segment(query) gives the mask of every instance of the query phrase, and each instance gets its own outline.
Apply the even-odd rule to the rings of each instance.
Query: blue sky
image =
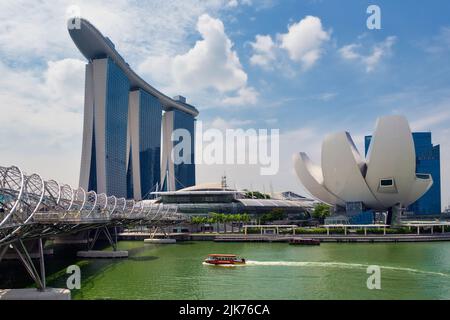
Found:
[[[236,21],[229,24],[229,33],[239,35],[233,38],[236,49],[243,58],[241,61],[249,76],[250,85],[260,89],[263,104],[269,105],[285,99],[291,100],[282,106],[282,110],[291,115],[282,119],[284,129],[296,129],[300,121],[304,124],[324,123],[329,128],[343,128],[343,122],[352,123],[351,128],[370,129],[374,126],[369,124],[380,114],[393,112],[397,109],[405,110],[408,116],[414,117],[415,112],[408,113],[415,105],[443,98],[438,92],[447,88],[449,83],[449,66],[446,52],[431,54],[426,50],[431,46],[446,46],[438,40],[441,30],[450,23],[448,15],[444,14],[450,8],[450,4],[442,1],[432,1],[426,5],[415,3],[406,5],[406,1],[377,1],[382,10],[382,30],[371,31],[366,28],[366,7],[373,2],[359,1],[285,1],[267,10],[258,11],[252,8],[243,8],[235,17]],[[281,69],[271,73],[250,65],[248,59],[248,42],[253,40],[255,34],[264,34],[275,35],[286,31],[288,24],[299,21],[309,14],[321,18],[324,29],[331,29],[331,40],[323,46],[325,51],[319,61],[310,69],[303,72],[294,64],[289,66],[296,75],[288,76]],[[372,72],[367,72],[362,64],[355,61],[347,61],[341,58],[338,51],[343,46],[354,43],[362,44],[361,51],[370,52],[372,46],[383,41],[392,35],[397,38],[389,56],[383,57]],[[400,93],[415,93],[415,97],[401,102],[384,101],[386,97]],[[268,108],[264,111],[264,117],[280,118],[280,108]],[[253,109],[245,111],[245,117],[252,117]],[[269,90],[264,90],[263,82],[268,84]],[[328,94],[330,99],[320,99]]]
[[[84,60],[70,39],[65,27],[66,10],[72,5],[77,5],[83,15],[112,39],[123,56],[146,80],[170,95],[182,94],[201,111],[200,118],[208,128],[279,128],[281,136],[280,173],[273,177],[260,176],[257,168],[233,166],[199,166],[198,182],[217,181],[225,171],[231,183],[241,187],[269,188],[270,183],[277,190],[305,191],[293,174],[291,157],[294,152],[307,151],[315,161],[320,161],[320,143],[327,133],[349,130],[362,154],[363,135],[371,134],[378,116],[389,114],[402,114],[407,117],[413,130],[433,132],[434,142],[442,145],[443,204],[447,205],[450,199],[448,162],[450,145],[447,138],[450,132],[450,65],[447,60],[450,53],[450,3],[446,1],[386,1],[280,0],[142,1],[120,0],[111,3],[97,0],[47,1],[6,0],[0,3],[0,73],[0,106],[3,116],[0,124],[2,165],[19,164],[28,172],[41,172],[44,176],[77,185],[80,158],[83,102]],[[382,30],[370,30],[366,28],[367,8],[371,3],[381,7]]]

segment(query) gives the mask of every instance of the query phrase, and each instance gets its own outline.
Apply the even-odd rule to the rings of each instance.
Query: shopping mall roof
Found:
[[[299,201],[283,200],[261,199],[238,199],[236,200],[244,205],[244,206],[249,207],[275,207],[273,208],[280,207],[280,208],[287,207],[312,207],[314,206],[313,202],[309,201]]]

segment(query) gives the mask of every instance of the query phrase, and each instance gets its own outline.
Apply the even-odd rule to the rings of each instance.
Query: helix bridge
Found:
[[[42,239],[79,233],[85,231],[89,232],[95,229],[95,239],[97,239],[100,230],[103,230],[106,236],[116,250],[115,243],[108,229],[120,227],[131,228],[141,226],[156,228],[179,224],[187,220],[186,216],[177,212],[177,206],[158,203],[154,201],[135,201],[84,190],[80,188],[75,189],[66,184],[61,184],[54,180],[44,180],[40,175],[35,173],[28,175],[16,166],[6,167],[0,166],[0,263],[8,249],[14,250],[40,289],[45,288],[45,273],[43,263],[43,250]],[[24,242],[32,240],[38,241],[41,261],[41,275],[37,271]]]

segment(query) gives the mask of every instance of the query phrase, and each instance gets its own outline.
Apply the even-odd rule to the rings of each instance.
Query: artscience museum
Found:
[[[413,137],[407,119],[401,116],[386,116],[378,119],[375,131],[372,137],[366,158],[359,153],[349,133],[343,132],[332,134],[326,137],[322,145],[321,166],[314,164],[306,154],[302,152],[294,156],[295,169],[299,179],[310,194],[319,200],[334,207],[336,212],[346,213],[350,215],[360,215],[366,212],[388,212],[389,221],[394,211],[400,213],[423,196],[433,186],[433,178],[430,172],[418,172],[416,164],[416,152]]]

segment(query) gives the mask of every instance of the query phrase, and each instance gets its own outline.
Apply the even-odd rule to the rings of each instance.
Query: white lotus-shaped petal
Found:
[[[407,120],[401,116],[388,116],[379,119],[369,149],[367,159],[367,168],[366,180],[369,187],[379,200],[386,208],[398,204],[406,206],[412,203],[422,196],[432,185],[431,176],[422,180],[416,177],[416,162],[415,149],[411,131]],[[392,188],[382,185],[382,181],[388,181],[391,179],[393,183]]]
[[[327,189],[338,197],[346,202],[363,202],[371,207],[379,206],[378,200],[376,199],[367,185],[363,175],[365,175],[366,165],[355,146],[353,141],[347,132],[343,132],[328,136],[324,141],[322,147],[322,167],[324,179],[324,185]]]
[[[416,174],[416,164],[414,144],[410,128],[406,119],[400,116],[388,116],[378,119],[376,130],[372,138],[366,163],[362,158],[349,134],[345,132],[329,135],[324,141],[322,147],[322,167],[315,166],[305,153],[301,153],[294,158],[297,175],[304,186],[314,197],[326,203],[333,205],[345,206],[345,202],[363,202],[367,208],[378,209],[386,209],[396,205],[407,206],[414,202],[427,192],[433,183],[431,175],[424,173]]]
[[[318,166],[313,163],[305,153],[302,153],[294,155],[294,166],[297,174],[300,179],[311,194],[318,199],[328,204],[333,205],[345,205],[345,202],[340,199],[327,190],[323,185],[323,180],[322,169]]]

